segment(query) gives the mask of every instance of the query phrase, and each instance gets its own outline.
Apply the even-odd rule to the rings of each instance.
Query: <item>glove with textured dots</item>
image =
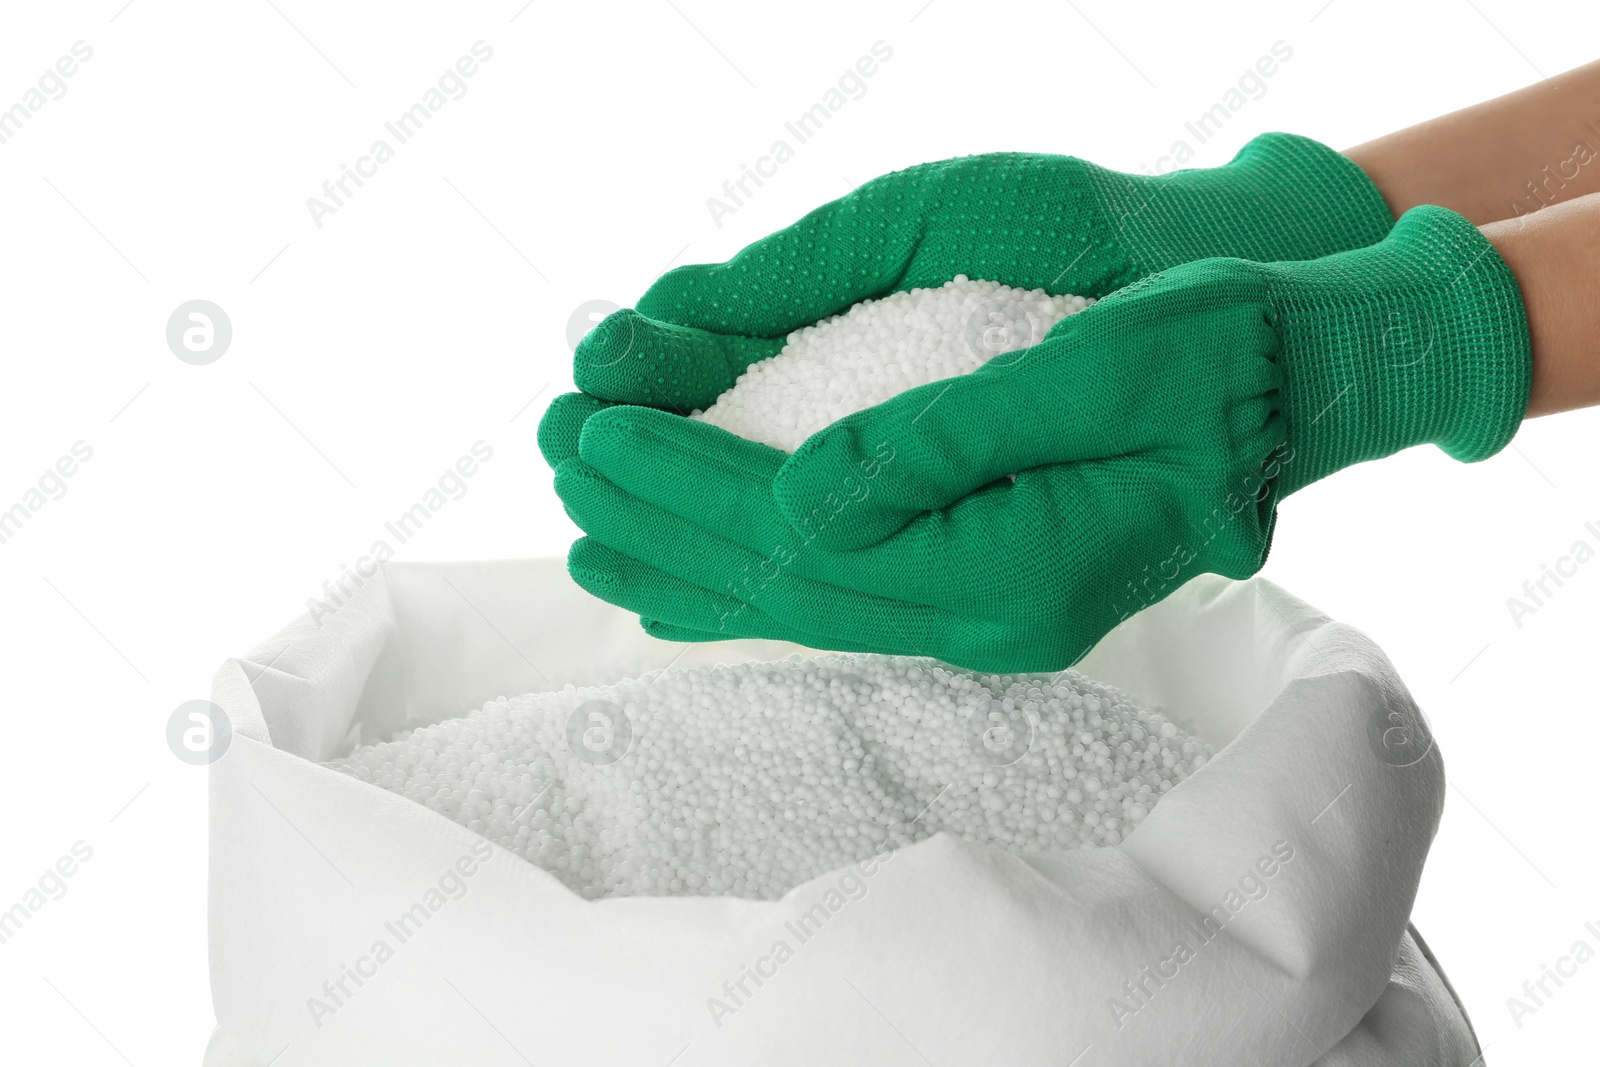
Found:
[[[1072,665],[1117,621],[1168,594],[1200,571],[1248,578],[1266,559],[1280,497],[1346,466],[1428,442],[1467,462],[1488,457],[1509,442],[1527,408],[1532,352],[1520,291],[1506,263],[1471,222],[1441,207],[1409,211],[1377,245],[1304,262],[1195,261],[1150,275],[1057,324],[1038,345],[998,357],[969,375],[926,385],[842,419],[808,439],[794,455],[646,406],[621,406],[592,414],[580,434],[577,456],[559,464],[555,485],[570,515],[587,533],[569,555],[569,571],[589,591],[639,613],[654,634],[681,640],[739,636],[781,638],[820,648],[932,656],[967,668],[996,672],[1049,671]]]
[[[1206,257],[1228,256],[1263,261],[1309,259],[1377,242],[1394,222],[1382,196],[1360,168],[1334,150],[1304,137],[1273,132],[1253,139],[1227,165],[1155,175],[1118,173],[1074,157],[1003,152],[923,164],[877,178],[739,252],[727,263],[678,267],[661,277],[636,303],[603,319],[578,345],[573,366],[578,393],[557,397],[542,420],[538,443],[552,466],[573,454],[585,419],[613,403],[649,406],[681,415],[708,407],[752,363],[778,353],[790,332],[892,292],[939,286],[960,274],[1021,288],[1099,297],[1158,270]]]

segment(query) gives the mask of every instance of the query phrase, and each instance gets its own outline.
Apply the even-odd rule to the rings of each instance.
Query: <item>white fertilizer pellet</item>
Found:
[[[939,288],[920,288],[857,304],[848,311],[791,333],[780,353],[750,366],[708,409],[690,416],[748,438],[792,453],[809,435],[854,412],[879,404],[910,388],[971,372],[1001,353],[1016,351],[1040,341],[1055,323],[1093,303],[1082,296],[1053,296],[1040,289],[1028,291],[960,275]]]
[[[612,685],[498,699],[469,714],[357,749],[331,766],[423,804],[550,871],[584,898],[630,895],[724,895],[771,899],[815,876],[942,831],[1025,855],[1120,842],[1173,786],[1212,756],[1215,750],[1119,692],[1071,671],[1037,675],[983,675],[908,656],[830,655],[767,663],[660,671]]]

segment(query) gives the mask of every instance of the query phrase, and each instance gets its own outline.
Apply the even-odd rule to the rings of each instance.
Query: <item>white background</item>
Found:
[[[1277,40],[1294,55],[1192,163],[1218,165],[1255,133],[1284,128],[1344,147],[1593,59],[1600,10],[1488,0],[1004,5],[968,0],[776,5],[656,0],[627,4],[314,5],[303,0],[101,0],[73,5],[8,5],[0,19],[0,109],[14,103],[79,39],[95,54],[0,152],[0,310],[5,358],[0,400],[0,509],[11,506],[79,439],[94,455],[0,552],[5,708],[0,910],[81,839],[94,856],[0,953],[0,1061],[90,1064],[196,1064],[211,1025],[205,950],[205,771],[174,759],[163,732],[175,706],[207,694],[213,668],[273,632],[359,556],[477,440],[495,455],[399,556],[447,559],[561,554],[573,536],[534,444],[538,415],[569,382],[568,317],[587,299],[628,303],[670,263],[718,259],[875,174],[925,160],[1002,148],[1064,152],[1130,171],[1152,163]],[[1469,468],[1426,448],[1337,475],[1285,503],[1268,576],[1380,642],[1430,716],[1453,782],[1415,916],[1470,1009],[1491,1064],[1547,1064],[1591,1056],[1600,962],[1586,966],[1519,1028],[1505,1002],[1600,920],[1592,750],[1600,562],[1587,565],[1519,628],[1505,602],[1600,521],[1600,414],[1580,413],[1530,423],[1503,455]],[[867,88],[719,229],[704,204],[880,39],[894,49]],[[319,229],[305,204],[481,38],[495,53],[454,100]],[[209,367],[180,363],[164,342],[168,314],[192,298],[212,299],[232,317],[232,347]]]

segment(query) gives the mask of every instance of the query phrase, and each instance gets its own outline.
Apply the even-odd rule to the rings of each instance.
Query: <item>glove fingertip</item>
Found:
[[[578,457],[564,460],[555,470],[553,482],[555,491],[569,517],[580,527],[587,529],[586,521],[593,519],[597,510],[603,508],[606,496],[605,480],[591,467]]]
[[[809,438],[781,465],[773,480],[773,496],[788,523],[807,539],[829,550],[848,550],[869,547],[894,534],[908,519],[884,510],[881,494],[874,500],[877,479],[884,465],[876,455],[859,447],[859,436],[837,424]]]
[[[552,469],[578,454],[578,444],[583,426],[590,417],[613,405],[584,393],[565,393],[553,399],[542,416],[537,431],[537,443],[544,458]]]
[[[623,308],[610,314],[589,332],[579,343],[574,352],[573,367],[573,383],[585,393],[616,403],[641,404],[661,402],[656,389],[652,389],[654,364],[659,361],[662,345],[662,327],[633,309]]]
[[[702,282],[709,268],[708,264],[685,264],[671,269],[660,275],[639,298],[636,304],[641,313],[658,320],[686,325],[699,325],[698,316],[685,313],[704,298],[701,294]]]
[[[904,520],[848,501],[813,505],[807,497],[792,502],[779,495],[780,509],[789,525],[795,529],[807,543],[829,551],[852,551],[871,547],[894,535],[906,525]]]
[[[581,373],[618,364],[636,349],[640,314],[632,308],[621,308],[609,314],[585,334],[574,350],[574,366]]]
[[[568,574],[579,586],[596,596],[610,601],[626,577],[622,569],[630,562],[627,557],[607,547],[588,535],[573,541],[567,557]]]
[[[585,462],[601,470],[608,462],[619,460],[626,462],[640,446],[639,440],[641,432],[657,419],[669,419],[683,421],[681,417],[648,407],[629,405],[619,405],[585,422],[577,447],[577,455]]]
[[[804,260],[798,253],[758,268],[737,261],[748,257],[748,248],[731,262],[681,265],[661,275],[637,301],[637,311],[650,319],[724,335],[757,335],[780,338],[793,328],[780,320],[780,311],[762,293],[781,283],[786,265]]]
[[[676,643],[703,643],[728,639],[728,635],[712,633],[676,625],[640,615],[639,622],[646,633],[655,638]]]

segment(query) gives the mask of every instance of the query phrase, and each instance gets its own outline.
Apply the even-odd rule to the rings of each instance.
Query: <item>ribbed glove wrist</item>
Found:
[[[1128,268],[1122,284],[1184,262],[1215,257],[1231,257],[1264,262],[1306,260],[1377,243],[1395,222],[1381,194],[1366,173],[1346,157],[1309,137],[1269,132],[1252,139],[1226,166],[1178,171],[1158,176],[1119,173],[1088,164],[1088,175],[1106,215],[1107,237],[1121,244]]]
[[[1492,456],[1512,439],[1526,411],[1531,380],[1531,343],[1521,294],[1512,272],[1486,238],[1466,219],[1442,207],[1419,207],[1405,214],[1382,244],[1309,262],[1265,265],[1284,375],[1282,408],[1287,418],[1291,454],[1282,465],[1279,485],[1282,496],[1351,464],[1386,456],[1416,444],[1435,443],[1457,460],[1476,461]]]

